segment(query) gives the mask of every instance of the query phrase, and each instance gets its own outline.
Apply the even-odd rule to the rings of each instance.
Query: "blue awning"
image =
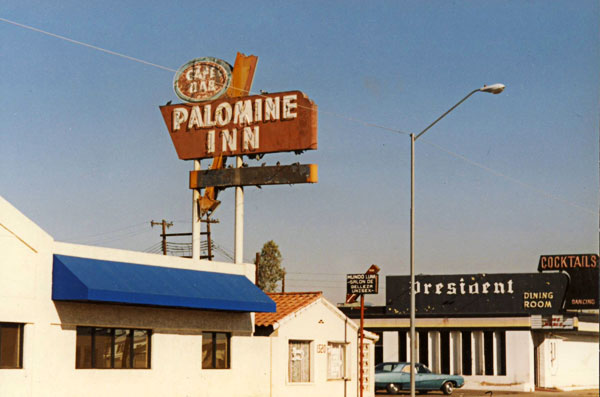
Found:
[[[142,265],[61,255],[53,255],[53,274],[52,299],[58,301],[98,302],[145,305],[245,312],[276,312],[276,304],[264,293],[243,275],[230,274]]]

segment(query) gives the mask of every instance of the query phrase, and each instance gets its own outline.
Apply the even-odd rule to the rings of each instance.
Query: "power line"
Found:
[[[137,236],[149,232],[148,230],[140,230],[142,231],[133,232],[113,237],[108,237],[98,240],[88,241],[84,243],[90,245],[93,244],[104,244],[127,238],[129,238]]]
[[[474,166],[489,172],[499,177],[504,178],[523,187],[542,194],[548,198],[552,199],[577,208],[594,215],[600,215],[600,212],[590,209],[565,199],[523,182],[493,169],[482,164],[469,159],[464,156],[451,151],[433,143],[427,141],[423,138],[423,142],[438,149],[439,150],[464,161]]]
[[[110,231],[98,233],[96,234],[84,236],[80,236],[73,241],[79,241],[83,241],[97,237],[109,234],[112,234],[123,231],[139,227],[146,224],[146,222],[142,222],[144,223],[140,223],[133,225],[127,226],[122,228]],[[74,240],[72,239],[68,239],[68,238],[64,240]]]
[[[34,31],[47,35],[76,44],[103,52],[137,62],[150,66],[169,71],[176,72],[176,70],[140,59],[123,54],[86,43],[63,36],[49,32],[27,25],[22,24],[0,17],[0,21],[2,21],[17,26]]]
[[[177,70],[140,59],[117,52],[49,32],[37,28],[0,17],[0,21],[40,33],[72,43],[100,51],[108,54],[117,56],[149,66],[172,72],[176,72]],[[432,146],[451,155],[489,172],[495,175],[506,179],[525,187],[541,193],[546,197],[556,200],[573,207],[595,215],[600,216],[600,211],[595,211],[549,193],[541,189],[536,188],[493,169],[473,161],[463,156],[450,151],[432,143],[427,142]],[[342,115],[341,114],[321,109],[321,114],[328,114],[370,127],[381,129],[392,132],[408,135],[409,132],[404,131],[357,119]],[[247,91],[250,94],[265,96],[261,93],[255,93],[251,91]],[[237,88],[242,91],[246,91],[240,88]]]

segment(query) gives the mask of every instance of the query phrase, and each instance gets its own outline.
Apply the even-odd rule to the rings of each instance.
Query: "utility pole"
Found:
[[[212,249],[211,228],[211,224],[219,223],[219,219],[210,219],[210,215],[208,212],[206,215],[206,219],[200,219],[201,223],[206,223],[206,232],[201,232],[200,235],[206,235],[207,245],[207,256],[200,255],[199,259],[207,259],[212,262],[213,258]]]
[[[151,223],[151,227],[154,227],[156,225],[162,225],[162,235],[161,233],[162,241],[162,245],[163,255],[167,255],[167,243],[166,239],[167,235],[166,233],[166,229],[172,226],[173,226],[173,222],[166,222],[164,219],[160,222],[156,222],[152,220],[150,223]]]
[[[282,291],[280,292],[285,293],[285,284],[286,272],[284,268],[283,272],[282,285]]]

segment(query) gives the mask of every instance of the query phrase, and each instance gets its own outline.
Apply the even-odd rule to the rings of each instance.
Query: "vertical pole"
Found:
[[[243,263],[243,239],[244,217],[244,196],[243,187],[237,186],[235,193],[235,221],[234,230],[235,228],[234,237],[234,263],[239,264]],[[236,156],[236,168],[242,168],[242,156]]]
[[[167,251],[166,234],[166,222],[163,218],[162,223],[162,245],[163,255],[167,255]]]
[[[212,249],[211,225],[211,221],[209,216],[207,215],[206,219],[207,227],[206,225],[207,231],[207,242],[208,260],[211,261],[213,260]]]
[[[201,221],[199,211],[199,206],[198,201],[200,197],[200,191],[197,189],[193,189],[192,218],[192,259],[200,259],[201,228]],[[199,172],[200,168],[200,160],[194,160],[194,170]]]
[[[410,302],[410,393],[411,397],[415,397],[415,363],[416,359],[415,354],[416,347],[415,328],[415,278],[414,255],[414,192],[415,188],[414,184],[415,164],[414,156],[415,148],[415,135],[411,133],[411,187],[410,220]]]
[[[285,269],[283,273],[282,284],[282,291],[280,292],[285,293],[285,280],[286,274]]]
[[[364,391],[363,380],[364,376],[363,372],[364,368],[363,369],[364,363],[363,353],[364,333],[364,294],[361,294],[361,307],[360,330],[360,370],[359,368],[360,374],[359,373],[360,381],[360,397],[363,397],[363,389]]]

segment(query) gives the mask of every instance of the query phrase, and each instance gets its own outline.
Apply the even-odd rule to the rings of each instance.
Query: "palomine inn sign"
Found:
[[[305,150],[317,150],[317,106],[301,91],[293,91],[249,96],[258,57],[238,53],[233,69],[227,62],[213,57],[196,58],[186,63],[177,71],[173,84],[175,92],[185,103],[160,106],[161,113],[179,158],[185,160],[214,159],[211,167],[204,170],[197,169],[190,172],[190,188],[195,190],[206,189],[200,200],[200,215],[214,211],[219,202],[216,198],[218,190],[233,187],[304,183],[316,183],[318,179],[318,168],[316,164],[300,164],[259,167],[242,166],[242,156],[257,158],[266,153],[292,152],[299,154]],[[237,168],[225,167],[226,158],[236,156]]]
[[[180,159],[186,160],[207,158],[223,155],[229,156],[317,149],[317,106],[305,95],[300,90],[280,93],[222,99],[195,105],[189,104],[168,105],[159,107]]]
[[[213,212],[220,203],[217,199],[218,191],[230,187],[256,186],[281,184],[314,183],[318,182],[318,168],[316,164],[302,164],[268,166],[250,167],[243,163],[243,155],[256,159],[267,153],[286,152],[294,151],[297,155],[304,151],[317,149],[317,106],[301,91],[292,91],[269,94],[249,95],[258,59],[255,55],[246,56],[238,51],[233,69],[226,61],[212,57],[196,58],[183,65],[176,73],[173,84],[176,95],[186,102],[172,105],[170,101],[160,108],[165,123],[179,158],[183,160],[196,160],[195,169],[190,172],[190,188],[199,196],[193,200],[198,203],[198,215],[203,216]],[[242,209],[243,195],[236,190],[236,214]],[[214,158],[211,167],[200,170],[200,159]],[[236,238],[241,238],[243,229],[241,219],[236,218]],[[236,167],[224,167],[228,157],[235,157]],[[205,189],[202,197],[200,189]],[[241,260],[238,254],[236,261]]]

